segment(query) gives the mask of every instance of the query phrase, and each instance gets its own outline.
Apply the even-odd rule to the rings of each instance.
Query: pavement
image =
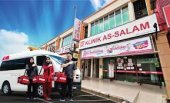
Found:
[[[75,101],[72,102],[68,102],[70,101],[66,99],[66,101],[64,102],[60,102],[59,100],[59,96],[54,93],[51,95],[52,101],[46,101],[42,98],[36,98],[36,100],[27,100],[26,97],[25,93],[21,92],[17,92],[13,93],[9,96],[2,96],[4,95],[0,94],[0,103],[115,103],[115,102],[108,100],[104,98],[102,98],[98,96],[84,92],[85,91],[81,91],[77,92],[74,92],[74,96],[73,100]]]
[[[93,92],[98,94],[100,95],[104,95],[111,98],[116,99],[120,101],[127,101],[131,103],[166,103],[166,91],[165,87],[161,87],[153,85],[143,84],[140,87],[140,85],[136,83],[132,83],[121,81],[112,81],[108,80],[94,79],[90,79],[88,78],[82,81],[82,89],[88,90],[89,92]]]

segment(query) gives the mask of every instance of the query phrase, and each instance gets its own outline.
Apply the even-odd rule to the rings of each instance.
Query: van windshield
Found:
[[[66,59],[58,56],[50,55],[49,54],[50,57],[54,59],[54,60],[60,64],[63,64],[64,63]]]

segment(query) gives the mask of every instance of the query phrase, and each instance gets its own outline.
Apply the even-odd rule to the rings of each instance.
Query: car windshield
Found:
[[[50,57],[54,59],[54,60],[60,64],[63,64],[66,59],[58,56],[50,55]]]

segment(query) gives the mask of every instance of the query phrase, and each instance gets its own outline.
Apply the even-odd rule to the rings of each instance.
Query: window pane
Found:
[[[122,24],[121,15],[121,11],[119,10],[117,11],[116,12],[115,18],[116,22],[116,26],[120,26]]]
[[[99,33],[103,32],[103,19],[104,18],[100,19],[99,24]]]
[[[108,30],[109,28],[108,16],[104,18],[104,31]]]
[[[109,22],[110,28],[108,29],[111,29],[115,27],[115,26],[114,13],[110,15],[109,18]]]
[[[72,43],[72,37],[73,39],[72,34],[64,38],[63,42],[63,46],[66,46]]]
[[[25,59],[21,59],[6,61],[2,62],[1,69],[2,70],[4,71],[5,69],[5,71],[10,70],[16,70],[21,69],[25,69],[26,65],[28,61],[28,58],[23,58]]]
[[[129,22],[129,16],[128,7],[122,9],[122,13],[123,23],[125,23]]]
[[[92,37],[95,33],[95,28],[94,23],[92,23],[91,28],[91,35]]]
[[[98,22],[97,20],[95,23],[95,35],[99,33],[99,29],[98,31],[99,27]]]

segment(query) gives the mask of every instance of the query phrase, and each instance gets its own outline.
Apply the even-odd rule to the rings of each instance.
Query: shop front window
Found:
[[[118,80],[132,82],[137,82],[137,75],[135,65],[135,58],[133,57],[118,57],[116,61],[117,66],[116,70],[117,68],[116,73],[116,79]]]
[[[142,84],[149,84],[160,85],[158,86],[164,85],[164,81],[162,72],[160,63],[157,54],[150,54],[148,55],[144,55],[132,56],[122,57],[118,57],[114,58],[116,59],[115,65],[116,63],[116,80],[132,82],[136,82]]]
[[[161,68],[159,61],[159,59],[155,56],[157,55],[148,55],[147,57],[145,56],[142,57],[141,55],[138,59],[137,57],[137,67],[140,73],[139,74],[139,81],[142,83],[159,84],[161,84],[161,83],[163,80],[163,78],[161,74],[159,73],[162,73]]]

